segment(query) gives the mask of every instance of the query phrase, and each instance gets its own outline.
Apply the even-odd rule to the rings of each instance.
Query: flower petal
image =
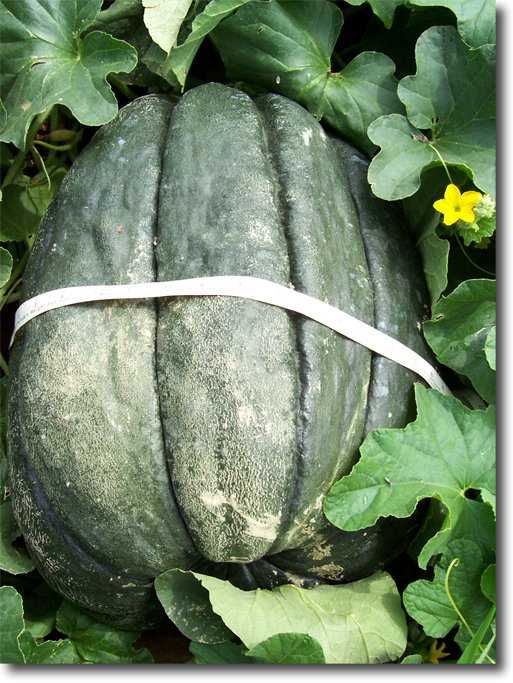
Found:
[[[476,205],[479,200],[481,196],[481,193],[474,191],[467,191],[462,194],[461,198],[460,203],[461,208],[463,209],[467,207],[472,208]]]
[[[445,213],[449,211],[453,211],[453,207],[445,200],[447,199],[440,199],[436,201],[435,201],[433,205],[433,208],[441,213]]]
[[[433,208],[443,214],[444,216],[443,222],[447,225],[451,225],[455,223],[459,218],[459,213],[452,204],[451,204],[445,199],[440,199],[433,203]]]
[[[460,202],[461,196],[460,190],[455,185],[451,183],[446,188],[444,195],[445,200],[454,208],[458,207]]]
[[[466,206],[462,207],[458,215],[460,219],[468,223],[472,223],[475,219],[475,217],[474,213],[471,208],[470,208]]]
[[[444,218],[443,223],[446,225],[452,225],[457,222],[460,218],[460,214],[458,212],[452,211],[453,212],[448,212],[444,214]]]

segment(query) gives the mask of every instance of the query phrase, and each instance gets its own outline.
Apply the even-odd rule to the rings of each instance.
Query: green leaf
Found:
[[[22,535],[21,534],[12,509],[12,504],[10,500],[2,502],[0,508],[1,520],[0,531],[0,569],[4,570],[16,575],[32,571],[35,567],[34,561],[30,558],[23,546],[14,546],[13,542]]]
[[[101,0],[77,0],[71,3],[66,0],[45,0],[44,4],[36,0],[2,0],[0,7],[0,20],[2,24],[2,40],[0,47],[2,86],[0,92],[7,114],[7,122],[0,136],[1,140],[14,143],[18,148],[23,148],[28,127],[33,117],[57,103],[67,106],[80,122],[87,125],[101,125],[112,119],[117,111],[117,101],[106,79],[108,73],[130,72],[138,62],[135,50],[126,43],[101,32],[88,33],[83,40],[79,37],[93,21],[101,6]]]
[[[481,589],[490,602],[496,602],[495,594],[496,564],[491,564],[485,569],[481,578]]]
[[[297,664],[322,664],[326,662],[323,650],[321,646],[317,640],[307,635],[298,633],[278,633],[252,647],[246,654],[251,657],[258,663]]]
[[[253,663],[251,659],[245,655],[242,645],[227,641],[222,643],[212,644],[200,643],[192,641],[189,647],[190,651],[194,656],[194,663],[199,664],[249,664]]]
[[[20,175],[16,182],[8,185],[3,189],[2,210],[0,214],[0,240],[5,241],[22,241],[35,233],[42,217],[67,171],[66,167],[57,161],[53,165],[50,161],[47,169],[50,180],[50,186],[45,173],[41,171],[32,178],[25,175]]]
[[[0,659],[3,664],[24,663],[24,658],[18,643],[18,636],[24,629],[22,597],[12,586],[4,586],[0,588],[0,612],[2,616],[0,631]]]
[[[71,664],[78,663],[72,643],[67,639],[57,641],[49,640],[39,644],[31,631],[25,630],[18,637],[19,646],[24,656],[25,663],[30,664]]]
[[[473,489],[495,492],[495,411],[492,405],[485,411],[473,411],[466,408],[456,399],[416,384],[415,389],[418,413],[416,421],[403,429],[380,429],[369,432],[361,448],[361,458],[350,473],[334,485],[324,500],[324,514],[336,526],[349,531],[372,526],[378,518],[392,515],[400,518],[410,516],[421,499],[431,497],[441,500],[449,512],[441,530],[426,543],[419,556],[419,565],[424,569],[433,555],[443,552],[448,543],[458,537],[467,537],[483,548],[493,545],[495,532],[493,511],[489,505],[466,496],[466,492]]]
[[[424,323],[424,336],[435,353],[439,362],[469,378],[478,394],[489,403],[495,403],[495,371],[490,367],[485,350],[485,346],[496,321],[495,281],[483,279],[463,282],[450,294],[439,301],[432,310],[432,320]]]
[[[495,494],[490,492],[486,490],[482,490],[481,493],[481,497],[484,503],[488,504],[491,508],[495,516],[496,510],[496,498]]]
[[[251,3],[242,8],[232,17],[220,24],[215,33],[229,77],[282,94],[301,103],[315,116],[324,120],[366,152],[372,153],[375,149],[367,137],[367,128],[374,119],[390,112],[403,111],[403,107],[397,96],[397,84],[393,76],[395,65],[387,56],[373,52],[361,53],[338,74],[331,71],[331,56],[343,23],[343,15],[335,4],[322,0],[305,0],[300,2]]]
[[[472,224],[463,224],[462,226],[463,221],[460,221],[455,225],[459,227],[456,232],[463,240],[464,245],[468,246],[472,243],[480,243],[483,238],[492,236],[496,229],[496,220],[495,215],[488,217],[483,217],[477,220]],[[477,230],[472,227],[477,225]]]
[[[274,590],[242,591],[227,581],[196,573],[171,569],[158,577],[154,587],[168,615],[188,637],[194,629],[198,637],[207,640],[201,628],[201,620],[221,619],[227,629],[225,639],[235,633],[249,650],[278,634],[305,634],[316,640],[321,646],[327,663],[366,663],[396,660],[406,648],[406,625],[397,590],[392,578],[384,572],[379,572],[368,578],[345,585],[319,586],[309,590],[292,585],[282,586]],[[197,592],[189,603],[183,575],[193,578],[208,592],[202,605],[199,601]],[[278,640],[266,644],[275,654]],[[219,639],[219,634],[214,632],[214,637]]]
[[[188,12],[193,0],[143,0],[144,12],[144,22],[152,38],[167,54],[175,44],[177,39],[180,28]]]
[[[109,34],[115,38],[122,40],[132,45],[137,52],[139,61],[135,68],[127,74],[123,72],[118,76],[119,80],[129,85],[136,85],[148,88],[152,91],[157,87],[165,85],[157,75],[149,71],[147,67],[142,60],[153,41],[143,20],[144,10],[141,0],[115,0],[112,4],[99,12],[94,21],[87,29],[87,33],[94,31],[101,31]]]
[[[372,8],[374,14],[382,20],[387,29],[390,29],[392,25],[396,8],[400,5],[404,4],[406,0],[345,0],[352,5],[361,5],[367,1]]]
[[[63,663],[68,664],[75,663],[76,659],[72,645],[68,640],[54,641],[46,641],[40,645],[32,633],[25,629],[23,601],[22,597],[12,586],[5,586],[0,589],[0,611],[2,615],[2,625],[0,631],[0,662],[5,663],[54,664]]]
[[[313,638],[307,635],[298,633],[280,633],[270,637],[248,650],[242,645],[228,641],[216,644],[210,644],[191,642],[190,650],[195,656],[195,664],[238,664],[269,663],[292,664],[321,664],[326,662],[321,645]]]
[[[24,546],[12,544],[22,535],[15,518],[10,497],[5,495],[9,488],[8,475],[8,465],[5,458],[0,461],[0,483],[2,494],[2,499],[0,505],[0,568],[14,575],[30,572],[35,568],[35,564],[29,556]]]
[[[407,613],[422,625],[426,634],[435,638],[444,637],[457,623],[462,627],[462,622],[451,602],[445,588],[446,575],[450,564],[457,558],[459,562],[451,568],[448,580],[450,594],[459,611],[473,632],[477,630],[489,611],[491,603],[483,594],[480,588],[481,577],[487,565],[487,559],[481,548],[469,540],[462,539],[454,541],[448,545],[439,563],[435,565],[433,581],[421,580],[414,582],[407,586],[403,594],[403,600]],[[471,639],[463,627],[457,635],[458,642],[466,643]]]
[[[153,659],[146,647],[136,651],[131,647],[132,643],[140,637],[140,632],[121,631],[98,621],[67,601],[63,602],[57,613],[56,629],[69,636],[77,652],[85,661],[93,663],[115,664],[128,663],[152,663]]]
[[[382,21],[375,15],[370,17],[358,47],[359,51],[369,50],[383,53],[390,57],[397,67],[395,77],[399,79],[415,72],[415,47],[418,39],[423,32],[432,26],[455,25],[455,18],[451,11],[443,7],[436,7],[421,9],[416,8],[412,9],[409,3],[399,7],[395,14],[393,23],[390,28],[386,28]]]
[[[232,634],[219,615],[213,612],[210,606],[208,591],[197,578],[195,574],[177,569],[159,575],[155,580],[155,590],[168,616],[177,626],[184,635],[196,642],[212,644],[224,642],[230,638]]]
[[[457,18],[458,32],[466,43],[472,47],[479,47],[486,44],[495,44],[496,40],[496,17],[495,2],[491,0],[411,0],[411,4],[424,7],[434,5],[443,6],[453,11]]]
[[[251,0],[211,0],[202,12],[194,18],[191,31],[183,43],[171,48],[169,53],[164,50],[156,44],[152,45],[145,55],[143,60],[150,70],[159,75],[172,85],[183,89],[192,62],[205,36],[213,30],[218,24],[222,20],[238,8]]]
[[[401,664],[422,664],[423,662],[422,656],[419,654],[414,654],[404,657],[404,658],[401,662]]]
[[[383,115],[371,123],[368,129],[369,138],[377,145],[381,147],[381,151],[372,160],[369,168],[368,179],[374,192],[378,197],[388,200],[396,200],[411,196],[420,188],[421,173],[439,162],[439,158],[421,131],[411,125],[405,116],[398,114]]]
[[[484,348],[486,357],[489,365],[492,370],[496,371],[496,327],[494,324],[490,329],[486,339]]]
[[[49,587],[49,585],[43,582],[32,590],[26,590],[23,595],[25,628],[36,638],[42,638],[47,636],[55,629],[57,611],[63,600],[63,598]]]
[[[9,251],[0,246],[0,288],[7,283],[10,277],[13,265],[13,260],[12,256]]]
[[[370,126],[368,132],[370,139],[382,149],[370,164],[369,179],[377,196],[390,200],[411,196],[419,187],[422,170],[441,163],[440,155],[446,163],[464,168],[480,189],[494,197],[495,190],[495,57],[493,47],[488,45],[478,49],[469,49],[451,26],[431,27],[420,36],[416,49],[417,75],[404,77],[398,85],[398,93],[407,110],[407,118],[395,114],[381,117]]]

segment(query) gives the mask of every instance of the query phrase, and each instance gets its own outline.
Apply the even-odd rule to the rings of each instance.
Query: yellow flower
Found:
[[[442,642],[441,646],[438,648],[438,642],[439,641],[435,640],[431,645],[428,656],[424,660],[428,662],[434,664],[439,664],[439,659],[450,656],[450,653],[444,651],[445,649],[445,643]]]
[[[452,183],[447,186],[444,195],[444,199],[437,200],[433,205],[435,209],[444,215],[443,223],[447,225],[452,225],[460,219],[468,223],[472,223],[475,219],[473,209],[481,196],[481,193],[474,191],[467,191],[461,194],[459,189]]]

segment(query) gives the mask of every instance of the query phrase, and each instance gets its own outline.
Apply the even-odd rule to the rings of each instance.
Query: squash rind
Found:
[[[261,303],[225,297],[190,299],[83,304],[51,311],[30,321],[18,334],[11,360],[8,449],[15,511],[29,548],[45,578],[66,597],[124,628],[154,625],[162,614],[152,588],[153,577],[172,567],[185,569],[202,564],[250,583],[339,580],[383,566],[403,544],[390,548],[390,532],[371,531],[373,543],[365,542],[366,531],[349,536],[329,525],[322,512],[322,498],[333,483],[352,468],[365,432],[376,426],[403,426],[408,416],[407,397],[414,375],[312,321]],[[399,219],[373,199],[353,149],[326,134],[318,122],[298,104],[272,93],[255,99],[218,83],[188,91],[176,105],[164,97],[148,96],[125,107],[114,121],[101,129],[71,169],[42,222],[26,271],[23,299],[59,287],[83,284],[118,284],[211,275],[253,275],[298,288],[387,331],[425,354],[417,324],[422,312],[422,277],[404,272],[411,252],[401,252],[404,235]],[[334,568],[328,571],[312,542],[331,554]],[[410,522],[395,526],[405,543]],[[363,549],[352,567],[348,547]],[[294,576],[294,564],[304,577]]]

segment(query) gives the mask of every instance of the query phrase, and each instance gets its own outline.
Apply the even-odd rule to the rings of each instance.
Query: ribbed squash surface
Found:
[[[35,560],[48,582],[68,598],[123,627],[148,626],[158,620],[159,610],[152,588],[153,578],[170,567],[199,568],[231,579],[243,587],[272,586],[284,581],[353,580],[382,566],[400,551],[412,521],[386,521],[370,530],[346,535],[328,524],[322,513],[322,498],[336,480],[350,471],[365,433],[373,428],[404,426],[411,410],[413,374],[318,324],[272,306],[225,296],[81,304],[48,312],[29,322],[19,333],[12,353],[9,398],[9,457],[16,515]],[[246,275],[264,278],[315,296],[381,329],[425,355],[419,327],[426,295],[420,269],[394,208],[372,197],[366,179],[366,161],[349,146],[325,132],[319,123],[298,104],[272,93],[253,100],[241,92],[218,84],[208,84],[188,92],[176,103],[162,96],[146,96],[125,107],[112,122],[101,129],[73,165],[42,222],[25,274],[23,299],[63,286],[138,283],[218,275]]]

